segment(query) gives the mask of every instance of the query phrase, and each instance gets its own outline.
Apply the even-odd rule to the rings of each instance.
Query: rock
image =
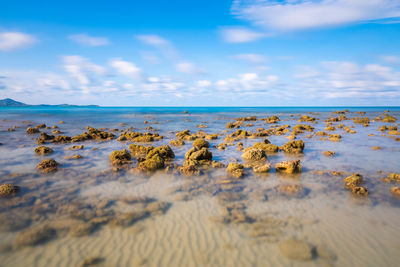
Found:
[[[163,145],[155,148],[151,150],[147,153],[146,158],[152,158],[153,156],[153,155],[157,154],[165,160],[170,160],[175,158],[175,155],[172,149],[167,145]]]
[[[351,188],[353,194],[359,195],[366,196],[368,195],[368,191],[367,188],[360,186],[354,186],[353,188],[352,186],[352,190]]]
[[[326,260],[333,261],[337,260],[337,255],[326,246],[324,245],[320,245],[316,247],[316,252],[318,256],[318,257],[322,258]]]
[[[264,141],[259,143],[255,143],[252,148],[261,149],[266,153],[274,153],[278,152],[279,148],[279,147],[273,144],[269,143],[269,142],[266,138]]]
[[[70,150],[81,150],[85,147],[82,145],[75,145],[66,149]]]
[[[275,167],[277,172],[290,173],[297,173],[301,172],[301,169],[300,160],[296,160],[292,161],[284,161],[276,164]]]
[[[328,131],[335,131],[336,129],[336,128],[332,126],[328,126],[323,130]]]
[[[390,191],[391,191],[391,193],[395,196],[400,197],[400,187],[392,187]]]
[[[256,173],[265,173],[269,172],[271,168],[271,164],[270,163],[266,163],[262,165],[257,165],[253,167],[253,172]]]
[[[370,119],[367,117],[362,117],[360,118],[354,118],[353,121],[354,123],[359,124],[368,124],[370,123]]]
[[[139,163],[139,169],[143,171],[147,171],[152,172],[165,167],[165,160],[160,155],[156,153],[151,157],[145,158],[147,159]]]
[[[175,140],[172,140],[168,143],[172,146],[183,146],[185,143],[183,140],[179,139]]]
[[[152,146],[147,146],[132,144],[129,145],[129,149],[130,151],[132,156],[136,158],[141,157],[146,157],[149,152],[155,148]]]
[[[276,123],[280,121],[279,117],[275,115],[276,116],[271,116],[260,120],[264,120],[266,124],[272,124]]]
[[[208,149],[204,147],[200,149],[194,147],[188,151],[185,155],[185,160],[202,161],[211,161],[212,159],[212,154]]]
[[[316,120],[316,118],[315,117],[311,117],[307,115],[303,115],[299,118],[298,122],[315,122]]]
[[[64,136],[58,135],[60,136],[56,136],[52,141],[54,143],[68,143],[72,141],[72,138],[69,136]]]
[[[26,133],[29,134],[35,134],[40,132],[39,129],[31,127],[29,127],[26,129]]]
[[[46,225],[40,225],[31,228],[18,234],[16,240],[16,244],[19,246],[31,246],[39,244],[47,241],[53,237],[55,233],[55,231],[50,227]]]
[[[397,121],[398,120],[394,117],[389,115],[387,115],[382,119],[382,123],[383,122],[393,123]]]
[[[200,175],[200,171],[196,165],[185,165],[178,168],[178,169],[182,175],[187,176],[198,176]]]
[[[216,134],[209,134],[205,136],[205,139],[208,140],[214,140],[218,139],[218,135]]]
[[[244,166],[242,164],[236,163],[229,163],[226,169],[226,170],[232,177],[237,178],[241,178],[244,174]]]
[[[284,152],[296,154],[302,153],[304,149],[304,143],[302,140],[299,140],[295,141],[290,141],[288,142],[284,145],[279,148],[284,151]]]
[[[37,154],[42,155],[46,155],[50,154],[54,152],[54,150],[48,147],[42,146],[38,146],[40,147],[36,147],[34,151]]]
[[[197,139],[193,142],[193,147],[198,148],[196,149],[200,149],[204,147],[205,148],[209,148],[209,142],[208,142],[203,139],[199,139],[201,138]]]
[[[323,151],[323,155],[327,157],[333,157],[336,153],[333,151]]]
[[[69,156],[64,157],[64,159],[69,160],[73,160],[82,159],[83,158],[82,155],[76,154],[75,155]]]
[[[370,148],[373,150],[382,150],[382,147],[378,146],[375,146]]]
[[[252,149],[249,149],[242,154],[242,159],[248,161],[257,161],[266,160],[267,157],[264,151],[265,150],[250,148]]]
[[[325,132],[321,131],[319,131],[315,134],[318,136],[328,136],[329,134]]]
[[[80,237],[88,235],[92,233],[96,226],[95,224],[83,222],[73,226],[70,229],[70,235],[74,237]]]
[[[332,134],[329,136],[329,140],[335,142],[337,142],[341,140],[341,135],[337,134]]]
[[[179,139],[187,140],[188,141],[197,139],[195,138],[197,137],[188,130],[184,130],[184,131],[179,132],[174,135]]]
[[[49,173],[57,171],[57,166],[60,164],[53,159],[45,159],[38,164],[37,169],[43,173]]]
[[[293,260],[302,261],[307,261],[312,259],[313,257],[313,247],[307,243],[303,241],[295,240],[297,239],[290,238],[280,243],[279,246],[280,252],[286,257]]]
[[[362,175],[355,173],[343,179],[344,183],[345,181],[345,186],[349,188],[352,188],[359,185],[363,182],[363,178]]]
[[[109,157],[109,158],[111,165],[116,166],[120,166],[128,164],[131,162],[131,156],[129,152],[125,149],[121,151],[113,151]]]
[[[0,187],[0,197],[6,197],[15,195],[19,190],[20,192],[20,187],[15,185],[9,184],[2,184]]]

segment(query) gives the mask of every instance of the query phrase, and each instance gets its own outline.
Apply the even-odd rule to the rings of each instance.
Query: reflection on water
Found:
[[[285,266],[289,265],[300,266],[397,266],[400,259],[400,199],[391,191],[400,181],[399,172],[400,146],[398,124],[384,114],[400,120],[400,110],[393,109],[388,113],[379,108],[357,109],[342,113],[332,113],[336,109],[322,108],[297,109],[268,108],[214,109],[194,108],[183,114],[184,109],[76,108],[18,108],[0,110],[0,181],[1,187],[0,210],[0,266]],[[28,126],[48,134],[41,146],[49,147],[35,150],[40,133],[26,134]],[[300,165],[277,173],[275,168],[277,163],[300,160]],[[158,147],[169,144],[171,140],[176,140],[171,146],[173,152],[164,149],[152,150],[130,145],[134,144]],[[80,136],[79,142],[52,142],[59,136]],[[55,159],[56,163],[37,170],[37,165],[44,159]],[[304,152],[299,144],[281,147],[293,138],[304,141]],[[209,144],[192,140],[204,135]],[[128,151],[110,159],[111,152]],[[128,140],[118,137],[129,129],[133,134],[123,134]],[[100,130],[91,133],[85,126],[90,126]],[[277,146],[286,151],[276,151]]]

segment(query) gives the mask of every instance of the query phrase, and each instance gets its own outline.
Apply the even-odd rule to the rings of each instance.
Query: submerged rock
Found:
[[[391,193],[395,196],[400,197],[400,187],[392,187],[390,191],[391,191]]]
[[[38,146],[40,147],[36,147],[34,151],[37,154],[42,155],[46,155],[50,154],[54,152],[54,150],[48,147],[42,146]]]
[[[277,189],[278,193],[283,195],[290,196],[296,196],[298,197],[304,195],[305,191],[303,187],[303,186],[296,184],[282,184],[277,187]]]
[[[57,166],[58,168],[59,163],[58,163],[53,159],[45,159],[38,164],[37,169],[43,173],[49,173],[57,171]]]
[[[335,142],[337,142],[341,140],[341,135],[337,134],[332,134],[329,136],[329,140]]]
[[[256,173],[265,173],[269,172],[271,168],[271,164],[270,163],[266,163],[261,165],[257,165],[253,167],[253,172]]]
[[[81,150],[85,147],[82,145],[75,145],[66,149],[70,150]]]
[[[54,237],[55,231],[50,227],[46,225],[40,225],[31,228],[25,231],[19,233],[16,239],[16,244],[19,246],[31,246],[46,242],[47,241]]]
[[[351,188],[353,194],[359,195],[366,196],[368,195],[368,191],[367,188],[360,186],[355,186]]]
[[[15,195],[20,189],[20,187],[12,184],[4,184],[0,185],[0,197],[6,197]]]
[[[296,239],[291,238],[284,241],[279,244],[279,248],[282,255],[292,260],[305,261],[311,260],[313,257],[313,247],[307,243],[303,241],[296,240]]]
[[[301,170],[300,160],[296,160],[292,161],[284,161],[276,164],[275,167],[277,172],[290,173],[290,174],[294,173],[298,173],[302,171]]]

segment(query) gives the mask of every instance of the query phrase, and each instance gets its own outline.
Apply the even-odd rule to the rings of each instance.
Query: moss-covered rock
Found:
[[[298,122],[315,122],[316,120],[316,118],[314,117],[312,117],[308,115],[303,115],[299,118]]]
[[[279,122],[280,120],[278,116],[274,115],[275,116],[271,116],[263,119],[261,120],[264,120],[266,124],[271,124]]]
[[[327,157],[331,157],[335,156],[336,153],[333,151],[323,151],[322,154]]]
[[[146,157],[149,152],[155,148],[152,146],[147,146],[132,144],[129,145],[129,149],[130,151],[132,156],[136,158],[141,157]]]
[[[197,139],[193,142],[193,147],[199,149],[204,148],[202,147],[206,148],[209,148],[209,142],[206,141],[206,140],[199,138]]]
[[[40,132],[39,129],[31,127],[29,127],[26,129],[26,133],[29,134],[35,134]]]
[[[283,161],[279,163],[278,162],[275,166],[277,172],[287,173],[291,174],[293,173],[297,173],[301,172],[301,169],[300,160],[295,160],[293,161]]]
[[[303,186],[296,184],[281,184],[276,188],[278,193],[281,195],[292,196],[294,196],[299,197],[304,195],[305,191],[305,190],[303,187]]]
[[[44,146],[39,146],[34,149],[34,152],[39,155],[46,155],[50,154],[54,152],[54,150],[48,147]]]
[[[275,153],[279,151],[279,147],[276,145],[269,143],[269,142],[266,138],[263,142],[255,143],[253,146],[253,148],[257,149],[261,149],[262,150],[267,154],[271,154]]]
[[[20,189],[20,187],[15,185],[9,184],[3,184],[1,185],[0,186],[0,197],[6,197],[15,195]]]
[[[335,142],[341,141],[341,135],[337,134],[332,134],[329,136],[329,140]]]
[[[60,136],[56,136],[52,141],[54,143],[70,143],[72,140],[73,139],[69,136],[64,136],[58,135]]]
[[[165,164],[165,160],[160,155],[156,153],[157,154],[152,155],[152,157],[147,157],[145,161],[140,162],[139,167],[140,170],[145,171],[151,172],[164,168]]]
[[[305,145],[303,141],[301,140],[294,140],[288,142],[284,145],[280,147],[280,149],[287,153],[296,154],[303,153],[304,147]]]
[[[184,130],[184,131],[179,132],[174,135],[179,139],[185,140],[189,141],[194,140],[196,139],[196,135],[195,135],[188,130]]]
[[[266,160],[267,157],[264,151],[265,150],[254,148],[249,148],[251,149],[246,149],[244,153],[242,155],[242,159],[246,161],[259,161]]]
[[[266,164],[261,164],[253,166],[253,172],[256,173],[265,173],[269,172],[271,168],[271,164],[269,163],[264,163]]]
[[[38,164],[37,169],[43,173],[49,173],[57,171],[57,166],[58,168],[59,163],[58,163],[53,159],[45,159]]]
[[[397,118],[394,117],[389,115],[387,115],[382,119],[382,123],[383,122],[393,123],[397,121]]]
[[[154,157],[152,156],[156,154],[157,154],[165,160],[170,160],[175,158],[175,155],[172,149],[167,145],[163,145],[155,148],[151,150],[147,153],[146,159]]]
[[[366,188],[362,186],[355,186],[351,188],[353,194],[362,196],[366,196],[368,195],[368,191],[367,188]]]
[[[185,145],[185,142],[183,140],[179,139],[175,140],[172,140],[168,143],[172,146],[181,146]]]
[[[39,144],[43,144],[47,142],[48,141],[54,140],[55,136],[51,135],[46,134],[48,133],[42,132],[41,131],[41,135],[38,139],[37,143]]]
[[[358,186],[363,183],[363,179],[362,175],[355,173],[343,179],[344,183],[345,181],[345,186],[349,188],[354,188],[352,187]]]
[[[244,167],[243,165],[239,163],[236,163],[232,162],[234,163],[229,163],[226,169],[226,170],[232,177],[237,178],[241,178],[244,174]]]
[[[131,162],[131,156],[129,152],[125,149],[124,150],[118,151],[113,151],[109,157],[110,163],[110,164],[114,166],[120,166],[128,164]]]
[[[397,197],[400,197],[400,187],[392,187],[391,190],[390,190],[393,195]]]

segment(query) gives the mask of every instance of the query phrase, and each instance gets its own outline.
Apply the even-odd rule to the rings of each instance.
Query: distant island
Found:
[[[31,105],[27,104],[8,98],[4,99],[1,99],[0,102],[0,107],[98,107],[98,105],[82,105],[84,106],[78,105],[63,104],[55,105],[42,104],[38,105]]]

